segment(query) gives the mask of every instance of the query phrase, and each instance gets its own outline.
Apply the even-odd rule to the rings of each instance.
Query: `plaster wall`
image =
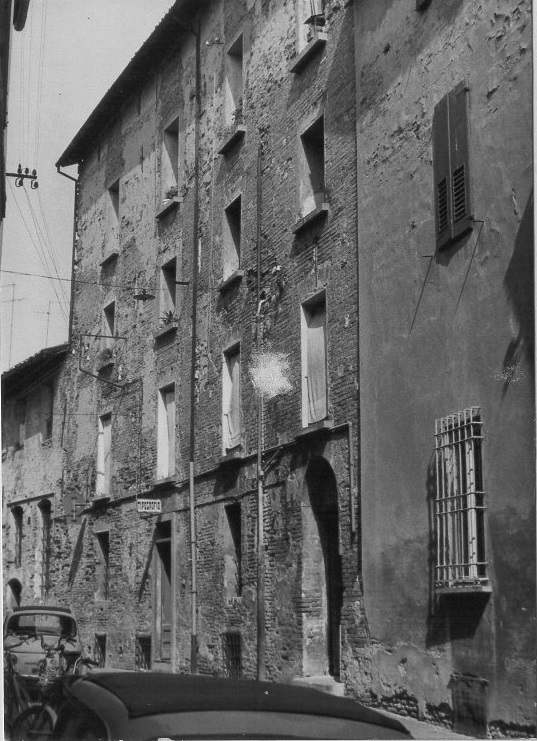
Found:
[[[531,113],[531,10],[529,2],[464,3],[457,0],[431,4],[421,13],[416,12],[414,1],[356,3],[358,114],[358,225],[360,342],[361,486],[365,609],[371,638],[371,689],[387,705],[404,695],[424,714],[434,715],[450,702],[449,679],[456,672],[487,679],[490,727],[501,727],[500,718],[516,730],[531,729],[534,722],[535,668],[535,580],[533,300]],[[473,405],[481,406],[485,437],[483,457],[487,508],[487,553],[492,590],[490,598],[437,600],[434,590],[433,502],[435,494],[434,420]],[[475,222],[472,232],[441,253],[436,250],[431,135],[434,105],[463,79],[469,81],[471,189]]]

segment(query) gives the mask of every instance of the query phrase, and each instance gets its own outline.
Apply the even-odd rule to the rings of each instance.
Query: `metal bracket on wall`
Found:
[[[123,388],[124,384],[111,381],[98,374],[92,372],[82,367],[83,347],[83,337],[89,337],[101,339],[126,340],[126,336],[84,333],[80,335],[79,344],[79,362],[78,367],[80,372],[95,378],[101,382],[112,386],[116,388]]]

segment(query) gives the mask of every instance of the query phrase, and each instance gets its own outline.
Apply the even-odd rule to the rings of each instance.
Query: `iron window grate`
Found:
[[[437,560],[435,581],[437,588],[462,587],[472,585],[483,585],[488,583],[484,531],[485,494],[483,490],[482,461],[482,421],[479,407],[472,407],[436,421],[436,477],[437,487],[435,507]]]
[[[242,635],[237,632],[227,632],[222,635],[223,653],[227,676],[234,679],[242,679]]]
[[[151,669],[151,635],[136,635],[135,654],[135,669],[139,671],[147,671]]]

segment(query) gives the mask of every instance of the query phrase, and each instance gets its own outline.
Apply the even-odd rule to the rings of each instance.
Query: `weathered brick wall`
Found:
[[[226,3],[210,5],[202,18],[201,67],[199,276],[196,370],[196,472],[208,472],[196,482],[199,662],[200,671],[223,674],[222,632],[241,630],[244,675],[256,675],[256,595],[257,567],[255,457],[233,472],[217,468],[222,449],[221,426],[222,353],[235,339],[241,341],[243,453],[256,453],[256,398],[247,371],[255,341],[257,248],[262,249],[262,285],[268,299],[263,314],[263,334],[274,350],[289,353],[292,393],[265,405],[265,447],[292,441],[268,476],[265,509],[266,548],[267,670],[271,677],[289,679],[302,672],[303,634],[300,596],[304,473],[317,445],[320,456],[327,448],[339,488],[341,538],[345,587],[343,674],[360,623],[357,539],[350,536],[349,456],[345,428],[333,433],[334,441],[304,442],[298,455],[292,438],[301,426],[300,347],[300,303],[317,289],[326,289],[331,418],[337,424],[356,421],[356,256],[355,146],[352,9],[348,3],[327,3],[327,47],[297,76],[287,69],[297,49],[295,4],[284,0],[271,4]],[[114,299],[119,339],[114,342],[115,363],[107,378],[127,385],[121,391],[78,371],[78,357],[72,357],[67,384],[71,411],[64,501],[76,498],[78,519],[64,525],[66,592],[76,605],[88,643],[96,632],[107,632],[109,663],[121,666],[134,665],[133,633],[152,631],[150,544],[154,519],[140,520],[130,496],[148,491],[161,498],[165,511],[177,510],[173,527],[176,546],[174,669],[187,672],[190,665],[190,562],[188,492],[192,287],[177,287],[178,330],[158,338],[160,310],[158,273],[162,264],[176,256],[178,280],[192,279],[194,190],[195,41],[187,33],[143,89],[106,128],[81,165],[77,257],[77,285],[74,318],[74,334],[100,332],[102,307]],[[295,238],[291,229],[299,216],[298,177],[299,135],[314,114],[324,113],[326,146],[326,182],[330,213],[325,221]],[[224,136],[224,62],[226,49],[242,29],[244,36],[243,110],[247,133],[244,141],[224,158],[215,154]],[[176,389],[176,478],[181,482],[174,496],[171,486],[155,489],[157,389],[172,381]],[[82,507],[93,499],[98,415],[113,413],[114,504],[81,516]],[[242,597],[226,603],[222,546],[225,503],[242,501]],[[155,222],[155,214],[161,207],[161,132],[177,114],[182,157],[178,207]],[[242,196],[241,282],[222,295],[215,290],[222,277],[223,209],[239,192]],[[103,527],[110,529],[110,594],[107,602],[96,600],[95,530]],[[119,257],[100,268],[107,251],[107,187],[120,177]],[[135,302],[132,289],[144,287],[157,295],[157,301]],[[261,197],[261,245],[257,245],[257,194]],[[91,340],[82,366],[94,373]],[[257,178],[258,142],[263,142],[260,183]]]

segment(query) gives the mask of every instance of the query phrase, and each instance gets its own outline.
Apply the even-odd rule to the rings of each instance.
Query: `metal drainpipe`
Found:
[[[257,536],[258,545],[257,552],[258,561],[257,566],[257,680],[265,680],[265,654],[266,632],[264,579],[265,575],[264,540],[264,529],[263,514],[264,510],[263,463],[262,457],[263,437],[263,395],[258,392],[257,413],[257,525],[258,529]],[[258,353],[262,351],[262,337],[263,329],[261,311],[263,300],[261,290],[261,245],[262,233],[261,224],[262,204],[261,200],[262,192],[261,186],[262,158],[262,141],[260,140],[258,146],[257,177],[257,311],[256,315],[257,327],[257,349]]]
[[[73,215],[72,253],[71,278],[70,301],[68,337],[68,344],[71,345],[72,340],[73,318],[74,297],[75,287],[75,263],[76,241],[77,202],[78,198],[78,179],[66,173],[62,172],[59,165],[56,165],[57,173],[74,182],[75,184]]]
[[[198,653],[197,618],[197,544],[195,510],[194,465],[195,459],[195,410],[196,396],[195,392],[196,370],[197,322],[197,300],[199,244],[199,152],[201,105],[201,23],[198,17],[198,30],[194,33],[196,46],[195,138],[194,143],[195,153],[194,186],[192,277],[192,336],[191,359],[190,398],[190,436],[189,487],[190,530],[191,562],[191,673],[197,673]]]

